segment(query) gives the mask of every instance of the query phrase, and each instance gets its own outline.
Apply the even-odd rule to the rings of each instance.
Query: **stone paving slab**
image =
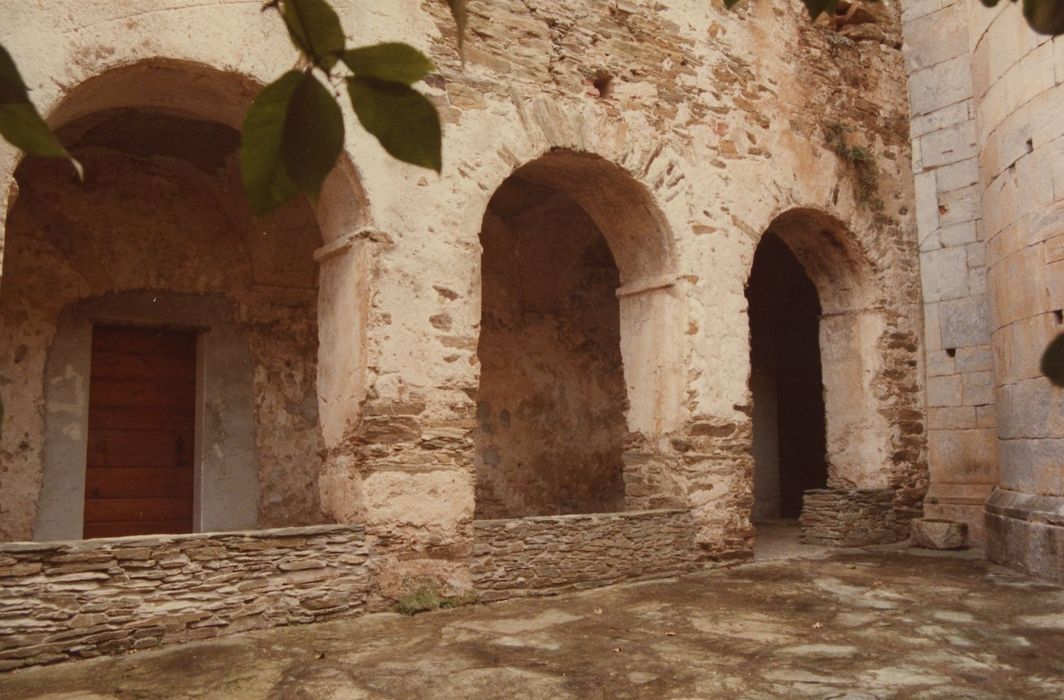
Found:
[[[249,633],[172,648],[0,674],[1,698],[369,698],[972,698],[1064,698],[1064,588],[1029,579],[967,555],[890,551],[836,553],[817,558],[764,561],[665,581],[607,588],[553,598],[505,602],[404,618],[389,614],[315,625]]]

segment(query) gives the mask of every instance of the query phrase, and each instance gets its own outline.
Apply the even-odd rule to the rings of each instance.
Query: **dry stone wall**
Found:
[[[472,570],[473,582],[481,600],[488,601],[519,597],[542,596],[641,579],[667,577],[690,571],[699,565],[702,556],[694,541],[693,522],[689,512],[680,509],[621,513],[540,517],[509,520],[475,521]]]
[[[363,528],[356,526],[322,526],[239,533],[126,538],[77,542],[0,544],[0,670],[155,647],[166,643],[203,639],[240,631],[319,621],[363,613],[370,589],[369,552]]]
[[[909,528],[909,520],[903,519],[902,525],[897,524],[899,519],[893,508],[894,493],[889,489],[844,491],[827,489],[805,491],[800,523],[803,541],[807,543],[851,547],[898,542],[900,527]]]

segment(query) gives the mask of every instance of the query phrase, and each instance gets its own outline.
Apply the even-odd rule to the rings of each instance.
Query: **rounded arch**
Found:
[[[858,310],[871,306],[877,296],[875,289],[876,269],[867,253],[863,250],[857,237],[845,223],[838,218],[817,208],[799,207],[781,212],[771,221],[763,233],[778,236],[797,259],[816,288],[822,310],[825,315]]]
[[[255,336],[252,341],[269,366],[260,375],[281,376],[289,369],[282,356],[289,340],[301,353],[294,363],[296,377],[282,388],[301,398],[285,403],[271,397],[262,403],[264,417],[272,406],[285,405],[281,419],[315,443],[310,453],[321,453],[320,440],[330,449],[357,418],[363,392],[365,318],[370,263],[362,242],[373,221],[358,171],[345,153],[327,180],[316,206],[301,201],[262,219],[253,219],[240,189],[233,151],[246,110],[262,83],[246,74],[189,61],[155,57],[107,68],[51,101],[55,106],[45,110],[46,119],[64,142],[93,149],[92,158],[122,158],[108,153],[109,143],[97,143],[100,129],[110,138],[127,138],[118,125],[136,119],[183,126],[192,137],[208,133],[210,145],[173,143],[146,155],[189,162],[174,166],[179,175],[197,183],[213,182],[220,199],[191,204],[211,212],[209,221],[234,228],[234,240],[243,240],[245,257],[235,247],[226,251],[227,275],[216,271],[198,276],[189,268],[166,272],[182,275],[176,291],[193,295],[207,293],[219,278],[241,286],[241,320],[265,333],[271,322],[295,327],[273,356],[265,349],[272,345]],[[0,218],[0,279],[5,287],[26,276],[14,273],[10,260],[3,260],[5,237],[13,213],[33,204],[33,198],[19,196],[13,185]],[[114,291],[152,291],[154,282],[166,275],[135,280],[137,270],[122,268],[123,279],[113,285]],[[100,166],[83,189],[86,197],[107,187],[118,177],[137,179],[123,170],[110,173]],[[49,183],[65,164],[34,159],[12,158],[10,178],[19,167],[51,173]],[[272,434],[267,438],[274,452],[264,477],[280,484],[282,470],[272,466],[287,458]],[[211,227],[203,226],[188,243],[210,251],[199,258],[219,268],[218,251],[202,240]],[[143,199],[130,209],[151,215],[150,200]],[[72,284],[62,291],[79,297],[87,292]],[[52,313],[50,301],[38,309],[44,318]],[[306,494],[313,485],[309,476],[299,486]],[[140,178],[141,191],[149,191],[151,178]],[[213,149],[219,152],[202,162],[198,158]],[[273,515],[265,515],[260,524],[275,524]],[[190,191],[175,186],[173,191],[187,198]],[[171,134],[155,125],[153,136]],[[314,385],[328,388],[314,396]],[[299,297],[284,310],[288,297]],[[131,159],[146,154],[129,151]],[[270,498],[288,499],[288,492]],[[291,270],[299,268],[298,283]]]
[[[616,262],[623,286],[651,284],[660,278],[676,274],[679,268],[674,236],[664,215],[645,186],[621,166],[597,154],[565,148],[552,148],[548,152],[517,168],[495,189],[493,199],[515,184],[527,183],[568,196],[583,209],[603,234]]]
[[[65,131],[63,139],[76,138],[78,131],[92,125],[91,115],[127,109],[138,110],[222,124],[240,132],[247,109],[262,86],[262,82],[246,74],[191,61],[164,57],[153,57],[109,68],[88,78],[67,91],[44,117],[52,129]],[[355,232],[372,227],[370,206],[357,169],[345,152],[326,180],[315,211],[324,244],[340,241]],[[17,197],[17,186],[12,185],[0,222],[0,251],[2,251],[6,219]],[[17,170],[21,157],[14,164],[11,173]]]
[[[763,232],[758,248],[772,241],[782,242],[814,287],[819,305],[819,318],[812,316],[809,321],[818,325],[820,368],[822,378],[828,476],[827,486],[838,489],[879,489],[887,487],[892,474],[892,430],[885,417],[889,407],[889,396],[880,390],[887,362],[880,342],[889,326],[878,287],[878,269],[856,235],[842,220],[817,208],[799,207],[787,210],[775,216]],[[759,396],[753,396],[756,415]],[[750,318],[751,330],[757,324]]]
[[[648,437],[664,434],[682,405],[683,302],[678,289],[676,246],[664,216],[645,187],[621,167],[598,155],[567,149],[554,149],[515,169],[494,191],[484,213],[481,229],[481,319],[478,349],[481,371],[477,402],[478,427],[476,431],[477,513],[482,517],[621,510],[631,504],[629,465],[635,462],[627,437],[636,432]]]

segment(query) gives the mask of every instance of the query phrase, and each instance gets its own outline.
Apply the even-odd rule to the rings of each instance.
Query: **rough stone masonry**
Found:
[[[995,557],[1043,576],[1059,575],[1059,527],[1048,517],[1061,497],[1059,396],[1036,373],[1036,352],[1059,324],[1060,140],[1061,42],[1026,35],[1018,9],[917,2],[854,5],[812,24],[797,2],[744,3],[730,11],[704,0],[473,1],[464,65],[444,3],[336,3],[353,45],[401,38],[428,53],[438,67],[423,84],[444,122],[445,170],[439,178],[393,162],[348,114],[344,155],[315,206],[300,201],[263,220],[252,217],[239,193],[234,150],[245,109],[258,90],[291,66],[293,55],[281,23],[254,4],[151,1],[137,7],[66,2],[4,5],[0,41],[18,59],[38,106],[89,170],[85,185],[73,185],[60,169],[0,146],[0,392],[0,540],[79,540],[92,500],[114,500],[122,524],[187,506],[196,533],[321,524],[364,528],[370,600],[388,602],[427,582],[449,593],[474,589],[483,518],[587,515],[591,512],[682,511],[697,553],[688,562],[749,558],[755,541],[753,487],[759,426],[766,398],[751,391],[750,322],[745,291],[756,249],[767,232],[786,246],[817,291],[827,471],[825,490],[877,540],[904,538],[930,487],[939,515],[980,521],[987,495],[995,509],[986,538]],[[193,496],[178,505],[166,479],[109,477],[96,470],[145,470],[137,451],[95,441],[103,425],[129,425],[170,408],[152,385],[100,393],[108,371],[90,351],[93,328],[104,323],[196,333],[194,378],[180,390],[196,404],[188,472]],[[160,438],[142,453],[169,460],[175,446]],[[933,39],[938,26],[950,26],[949,41]]]

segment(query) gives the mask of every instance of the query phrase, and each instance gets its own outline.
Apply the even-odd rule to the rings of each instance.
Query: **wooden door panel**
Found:
[[[183,358],[194,357],[196,338],[195,333],[190,332],[151,328],[116,326],[95,326],[103,333],[94,333],[92,346],[93,352],[124,354],[136,356],[154,355],[158,356]]]
[[[89,430],[120,430],[135,431],[144,430],[181,432],[194,424],[195,410],[193,406],[185,407],[154,406],[148,407],[136,407],[90,406]]]
[[[93,499],[167,498],[177,494],[183,494],[191,492],[193,484],[193,469],[96,468],[88,470],[86,482],[86,498]]]
[[[190,382],[177,383],[171,379],[151,379],[127,380],[95,378],[92,380],[93,406],[106,407],[166,407],[194,409],[195,393],[194,383]]]
[[[158,362],[158,357],[149,355],[141,356],[117,352],[93,351],[91,375],[93,379],[189,379],[194,378],[196,369],[194,359],[175,356],[170,358],[170,362]]]
[[[89,447],[87,469],[102,468],[191,468],[193,463],[194,441],[194,430],[177,431],[171,430],[99,430],[94,432]]]
[[[192,531],[195,427],[196,335],[190,332],[98,325],[93,330],[84,526],[84,537],[101,537],[188,532]]]
[[[140,522],[147,523],[155,521],[177,521],[190,517],[189,505],[186,498],[179,497],[175,498],[120,498],[86,499],[85,516],[88,522]]]
[[[83,537],[87,539],[96,538],[133,536],[149,534],[180,534],[192,532],[192,519],[173,521],[157,521],[148,523],[138,522],[113,522],[85,523]]]

